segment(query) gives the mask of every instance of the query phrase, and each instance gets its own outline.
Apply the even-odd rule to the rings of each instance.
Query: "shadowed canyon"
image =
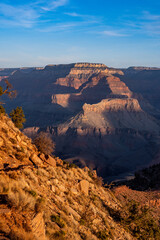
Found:
[[[87,166],[91,169],[97,170],[99,176],[102,176],[106,182],[116,180],[132,178],[135,171],[159,162],[160,136],[159,137],[160,127],[160,97],[159,93],[160,87],[160,69],[154,68],[132,67],[125,69],[116,69],[107,67],[103,64],[81,63],[76,64],[56,65],[49,65],[43,68],[0,69],[0,75],[1,85],[4,85],[4,79],[8,78],[9,81],[17,91],[17,97],[11,100],[5,99],[5,106],[8,111],[17,105],[23,107],[27,121],[23,132],[30,137],[34,137],[38,132],[43,131],[51,133],[54,141],[56,142],[56,155],[66,160],[70,163],[74,163],[81,167]]]

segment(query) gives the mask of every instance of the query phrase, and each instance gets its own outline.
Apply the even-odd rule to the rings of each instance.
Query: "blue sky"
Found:
[[[153,66],[160,67],[160,1],[156,0],[136,0],[132,1],[124,0],[48,0],[13,0],[0,0],[0,67],[43,66],[49,64],[53,64],[77,62],[99,62],[114,67],[145,66]]]

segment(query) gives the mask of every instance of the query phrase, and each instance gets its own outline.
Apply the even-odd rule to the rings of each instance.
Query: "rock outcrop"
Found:
[[[113,77],[112,74],[123,75],[122,71],[118,69],[109,68],[103,64],[77,63],[79,64],[53,65],[49,65],[44,68],[22,69],[18,69],[9,76],[9,81],[17,91],[18,95],[10,104],[7,98],[5,99],[6,105],[9,109],[19,105],[23,107],[28,119],[27,124],[33,127],[33,121],[37,126],[37,119],[39,119],[39,125],[43,126],[45,121],[47,125],[51,122],[58,122],[71,116],[75,111],[79,111],[84,103],[96,103],[111,94],[118,94],[127,96],[131,96],[131,93],[124,83],[120,81],[118,77]]]
[[[160,126],[157,124],[156,120],[144,112],[141,108],[137,100],[137,99],[128,98],[126,99],[121,99],[115,98],[117,99],[103,99],[100,103],[94,104],[84,104],[82,113],[80,113],[62,126],[66,129],[66,127],[71,128],[79,128],[83,129],[83,128],[106,129],[133,129],[139,131],[157,132],[160,130]]]
[[[124,187],[119,188],[113,192],[109,189],[104,188],[101,181],[96,174],[87,168],[80,169],[73,165],[64,162],[61,166],[57,164],[52,165],[44,160],[50,158],[38,152],[36,148],[26,136],[25,136],[16,128],[8,117],[1,115],[0,120],[0,133],[3,140],[0,150],[0,160],[1,164],[0,175],[0,235],[1,239],[15,239],[28,240],[51,239],[79,240],[83,239],[90,240],[90,239],[97,240],[101,238],[128,240],[136,239],[137,235],[140,238],[147,236],[148,240],[152,235],[152,239],[156,239],[159,233],[158,217],[159,211],[159,205],[154,205],[158,195],[145,192],[136,192]],[[148,216],[152,219],[152,215],[145,216],[138,212],[138,224],[133,218],[130,224],[130,210],[132,206],[135,207],[135,201],[141,205],[141,209],[150,202],[150,210],[154,215],[154,219],[150,220],[155,224],[153,226],[149,225]],[[2,163],[11,158],[11,155],[17,166],[24,166],[16,168],[12,166],[6,168]],[[134,233],[136,228],[143,226],[142,231]],[[39,162],[33,163],[32,160],[37,158]],[[20,153],[24,154],[20,160],[18,157]],[[58,158],[53,159],[58,163]],[[143,197],[143,203],[140,202]],[[153,233],[152,226],[154,230],[154,236]]]
[[[111,97],[113,98],[120,97],[131,97],[132,93],[128,88],[118,77],[110,76],[110,74],[108,70],[106,74],[102,73],[102,72],[96,75],[89,78],[86,76],[81,77],[83,78],[73,78],[73,76],[57,80],[56,84],[58,84],[62,86],[71,87],[77,89],[77,93],[65,94],[56,94],[52,95],[52,102],[53,104],[57,104],[61,106],[69,109],[80,110],[80,107],[85,103],[96,103],[102,100],[103,99]]]
[[[32,143],[30,139],[25,136],[18,130],[7,116],[0,115],[0,135],[2,139],[0,150],[0,239],[13,240],[17,239],[24,240],[54,240],[58,239],[65,240],[79,240],[84,239],[88,240],[109,239],[129,240],[140,239],[145,236],[149,239],[159,239],[160,234],[158,221],[159,215],[159,205],[154,203],[159,199],[159,194],[148,192],[139,192],[133,191],[124,186],[113,191],[108,188],[104,188],[101,179],[93,172],[88,168],[81,169],[72,164],[72,165],[55,157],[53,158],[40,153]],[[140,204],[140,211],[135,213],[130,210],[137,209],[135,204]],[[150,203],[150,212],[146,214],[148,203]],[[8,159],[10,166],[4,165]],[[53,159],[56,164],[50,164]],[[16,166],[11,166],[13,161]],[[142,231],[135,231],[140,228]],[[142,215],[143,208],[145,211]],[[138,223],[136,220],[138,215]],[[140,200],[143,199],[143,204]]]

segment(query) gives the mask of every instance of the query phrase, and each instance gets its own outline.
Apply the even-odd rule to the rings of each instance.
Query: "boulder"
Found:
[[[88,196],[89,184],[90,183],[86,180],[82,180],[81,182],[80,180],[79,187],[80,185],[80,190],[87,196]]]
[[[22,141],[20,136],[18,134],[17,137],[18,142],[21,142]]]
[[[78,194],[78,193],[77,189],[73,188],[70,189],[71,193],[72,193],[76,195]]]
[[[51,188],[52,192],[56,193],[54,192],[56,191],[55,186],[51,185]]]
[[[34,153],[30,156],[30,160],[34,163],[33,164],[37,165],[41,165],[42,164],[42,160]]]
[[[44,156],[46,157],[45,160],[45,162],[52,166],[52,167],[56,167],[56,160],[52,157],[49,155]]]

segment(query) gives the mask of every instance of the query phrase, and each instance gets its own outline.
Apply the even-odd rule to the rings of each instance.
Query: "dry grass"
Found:
[[[9,190],[9,180],[8,176],[2,175],[0,175],[0,193],[3,194],[8,192]]]
[[[35,240],[35,238],[33,234],[33,233],[30,232],[26,232],[23,228],[17,228],[19,227],[12,229],[9,234],[10,239],[13,240]]]
[[[39,198],[36,200],[35,209],[36,213],[41,212],[43,211],[45,204],[45,199],[43,198]]]
[[[50,175],[52,177],[57,177],[57,172],[54,167],[50,166],[46,168],[46,170]]]
[[[17,181],[10,178],[6,175],[0,175],[0,193],[3,194],[7,194],[6,202],[12,207],[23,210],[27,208],[28,209],[34,209],[35,204],[35,200],[33,196],[32,195],[25,191],[25,189],[29,188],[29,185],[28,185],[23,177]]]
[[[14,192],[10,191],[8,194],[8,201],[9,205],[18,209],[22,210],[31,209],[29,210],[34,210],[35,206],[35,201],[34,197],[24,191],[20,189],[17,190],[19,191]]]
[[[43,168],[39,168],[37,172],[38,175],[41,176],[49,178],[47,177],[49,177],[49,173],[44,169]]]
[[[32,181],[35,183],[38,183],[38,180],[37,176],[33,173],[32,169],[26,168],[28,169],[24,169],[24,171],[23,171],[26,176]]]

